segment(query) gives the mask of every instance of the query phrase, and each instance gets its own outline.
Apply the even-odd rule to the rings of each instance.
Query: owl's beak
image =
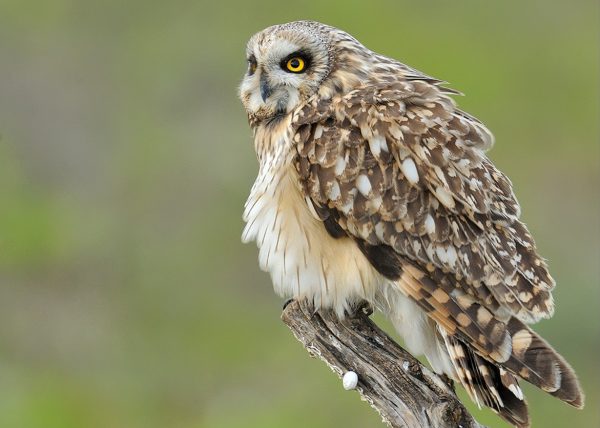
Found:
[[[272,93],[272,89],[269,84],[266,75],[263,70],[262,72],[261,70],[260,81],[260,91],[263,102],[265,102]]]

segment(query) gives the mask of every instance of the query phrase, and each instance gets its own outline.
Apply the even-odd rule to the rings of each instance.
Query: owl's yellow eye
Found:
[[[293,57],[288,60],[286,64],[286,69],[291,72],[295,73],[299,73],[303,71],[305,68],[306,64],[304,60],[300,57]]]
[[[248,59],[248,73],[250,76],[253,75],[256,70],[257,67],[257,63],[253,56]]]

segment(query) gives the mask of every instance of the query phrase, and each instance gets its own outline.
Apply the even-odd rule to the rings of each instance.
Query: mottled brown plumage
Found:
[[[434,367],[461,382],[475,401],[490,407],[516,426],[528,427],[529,419],[517,376],[579,408],[584,402],[574,373],[562,357],[525,325],[551,316],[554,309],[551,291],[555,284],[525,225],[519,220],[520,210],[508,178],[494,166],[484,153],[494,144],[492,134],[476,119],[458,109],[444,84],[396,61],[371,52],[346,33],[322,24],[303,21],[272,27],[254,36],[247,47],[251,68],[240,90],[253,129],[261,170],[246,206],[245,240],[256,240],[261,250],[261,267],[271,272],[277,290],[283,295],[308,298],[324,306],[333,306],[341,315],[352,301],[367,299],[389,316],[401,333],[414,324],[425,337],[410,340],[426,355]],[[300,58],[309,65],[300,75],[289,75],[286,65],[290,58]]]

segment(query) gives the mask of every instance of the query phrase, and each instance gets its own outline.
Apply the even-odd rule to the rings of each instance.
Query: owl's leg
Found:
[[[392,283],[387,285],[377,297],[377,305],[392,323],[395,329],[402,338],[406,348],[415,357],[425,355],[432,369],[438,374],[445,374],[451,379],[455,373],[444,342],[438,336],[435,322],[429,318],[425,312],[412,300],[403,294],[398,286]]]

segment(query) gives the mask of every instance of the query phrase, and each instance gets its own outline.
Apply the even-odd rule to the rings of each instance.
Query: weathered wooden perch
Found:
[[[312,356],[317,356],[328,364],[331,369],[341,377],[349,370],[358,373],[358,384],[357,389],[363,399],[377,410],[387,425],[394,428],[486,428],[475,421],[458,399],[450,387],[439,377],[397,344],[370,320],[369,314],[361,309],[341,322],[332,311],[321,311],[314,313],[313,306],[305,301],[291,301],[283,310],[282,319]]]

